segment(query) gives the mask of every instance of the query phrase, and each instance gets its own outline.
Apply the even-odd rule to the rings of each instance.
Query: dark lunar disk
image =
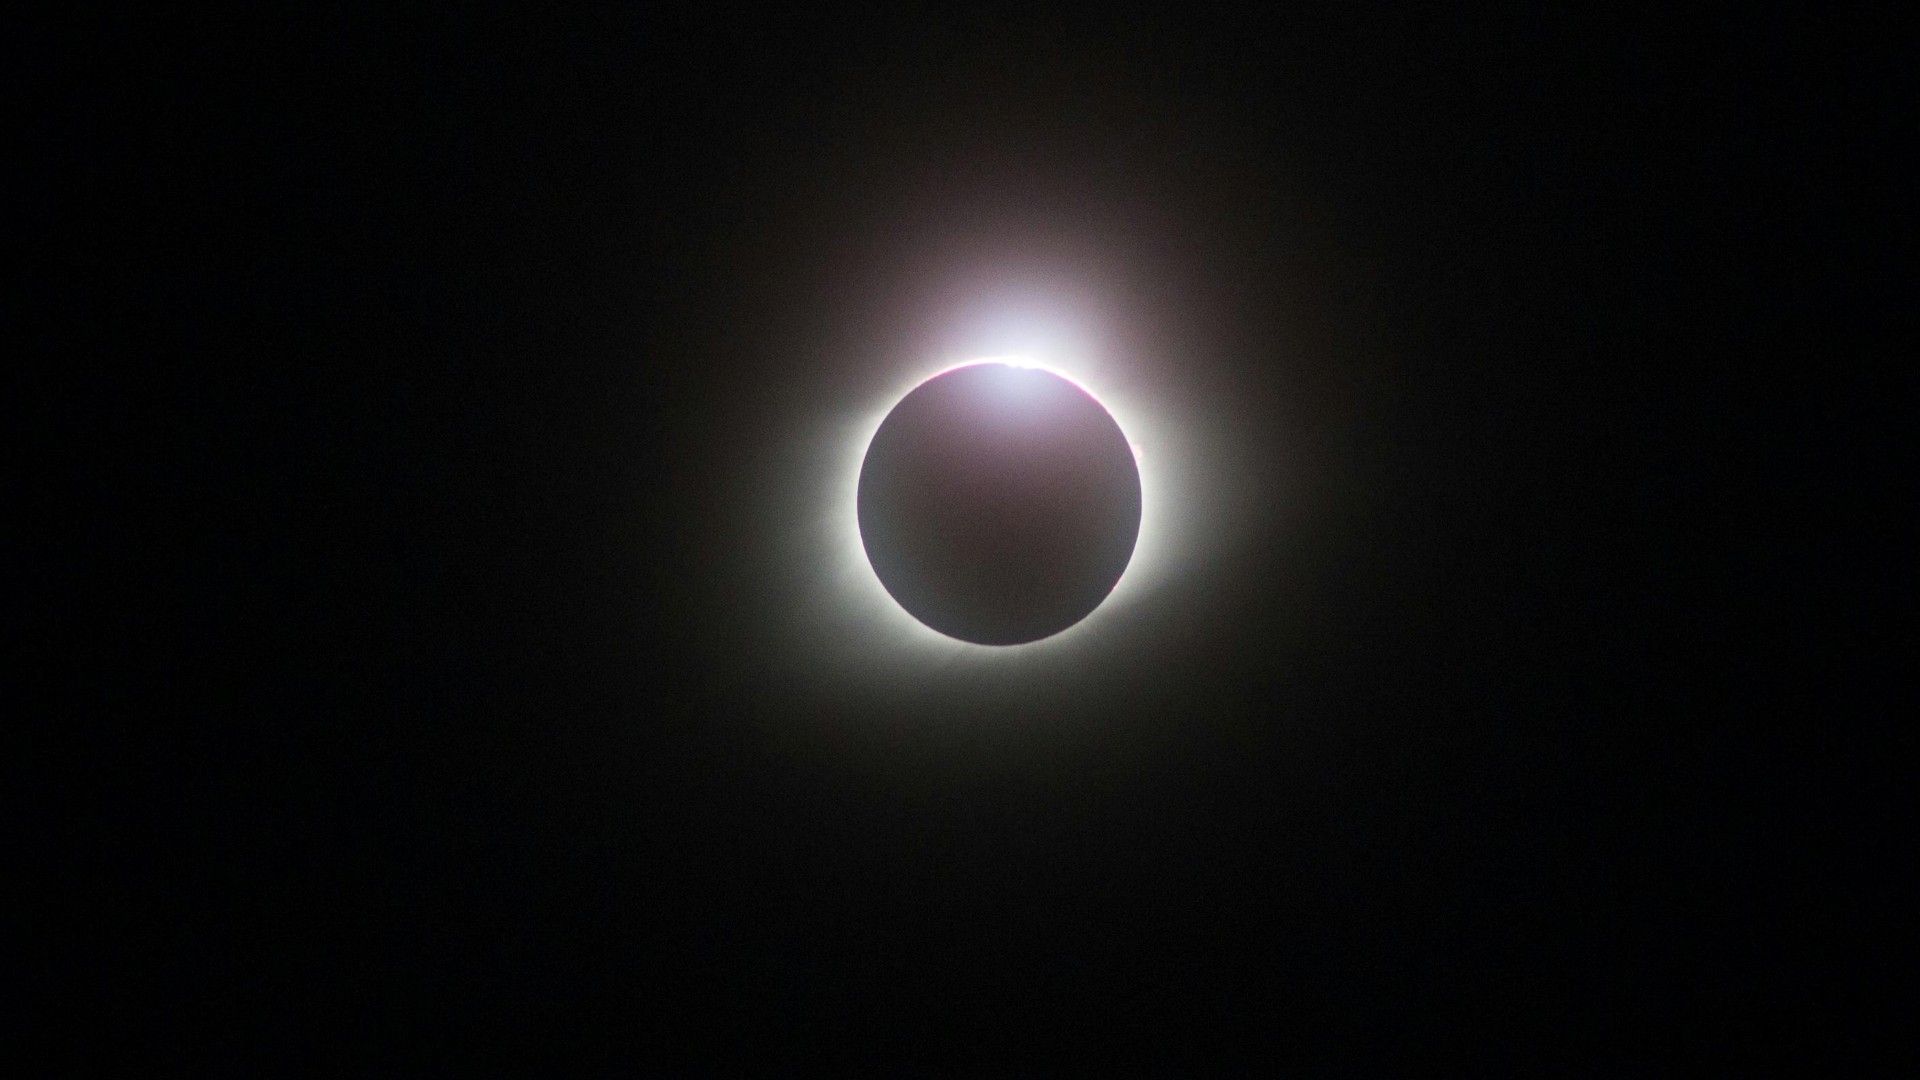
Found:
[[[879,427],[865,455],[858,487],[858,520],[865,552],[884,587],[912,616],[943,634],[979,644],[1012,645],[1048,637],[1083,619],[1107,597],[1130,561],[1141,521],[1141,490],[1138,470],[1125,435],[1103,406],[1075,384],[1046,371],[988,363],[948,371],[918,386],[899,402]]]

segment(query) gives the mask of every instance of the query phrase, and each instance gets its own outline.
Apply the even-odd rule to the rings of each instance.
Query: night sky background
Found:
[[[1911,567],[1866,582],[1841,494],[1870,484],[1841,461],[1879,436],[1867,408],[1910,382],[1877,376],[1913,281],[1872,245],[1912,231],[1870,166],[1912,136],[1911,78],[1886,63],[1893,9],[1705,16],[1388,10],[1161,20],[992,12],[673,16],[643,7],[561,17],[480,9],[441,15],[80,16],[26,26],[15,97],[33,108],[20,212],[52,237],[19,320],[37,360],[9,374],[37,444],[10,542],[30,583],[12,653],[61,735],[27,735],[9,786],[28,803],[30,1028],[58,1061],[431,1070],[474,1058],[506,1068],[880,1063],[891,1068],[1353,1066],[1387,1052],[1439,1069],[1535,1063],[1617,1074],[1708,1058],[1867,1053],[1886,1005],[1877,921],[1892,913],[1894,695],[1858,669],[1910,660]],[[1022,664],[927,663],[846,617],[810,536],[842,421],[897,384],[901,356],[954,343],[950,312],[999,289],[1055,299],[1155,388],[1158,413],[1185,439],[1198,541],[1084,646]]]

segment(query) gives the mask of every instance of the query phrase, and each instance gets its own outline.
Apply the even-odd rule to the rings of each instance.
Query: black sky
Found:
[[[60,1059],[430,1069],[476,1055],[507,1068],[794,1063],[1090,1068],[1098,1062],[1352,1066],[1388,1050],[1440,1069],[1525,1061],[1630,1073],[1710,1056],[1860,1048],[1874,1005],[1872,921],[1893,903],[1872,870],[1892,785],[1882,748],[1893,703],[1827,661],[1897,657],[1910,638],[1859,623],[1833,469],[1858,439],[1901,289],[1865,245],[1911,228],[1906,212],[1860,226],[1882,196],[1867,168],[1895,142],[1881,15],[1810,10],[1730,17],[1368,10],[1205,19],[902,14],[672,17],[656,12],[131,19],[105,13],[31,31],[28,215],[55,232],[27,332],[52,375],[19,374],[48,450],[27,491],[52,511],[17,532],[49,597],[16,653],[80,737],[30,749],[16,789],[48,806],[35,875],[89,900],[84,931],[36,936],[46,1030]],[[805,536],[830,426],[890,385],[901,354],[965,344],[949,309],[1009,282],[1060,297],[1157,386],[1194,443],[1208,537],[1090,647],[1020,666],[921,663],[847,633]],[[1872,591],[1911,600],[1910,569]]]

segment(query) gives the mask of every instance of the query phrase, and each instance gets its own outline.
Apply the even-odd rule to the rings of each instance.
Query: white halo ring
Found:
[[[936,660],[1002,661],[1063,653],[1094,643],[1164,576],[1171,531],[1170,498],[1159,463],[1166,448],[1158,445],[1165,427],[1151,422],[1151,413],[1118,387],[1106,385],[1095,365],[1057,361],[1039,362],[1018,354],[976,357],[935,367],[884,395],[883,403],[866,410],[843,445],[829,506],[829,531],[842,591],[863,624],[869,624],[896,645]],[[1141,520],[1132,558],[1109,594],[1090,614],[1054,635],[1018,645],[980,645],[949,637],[914,618],[887,592],[872,567],[859,531],[857,511],[858,480],[869,446],[881,423],[908,394],[932,379],[961,368],[995,363],[1044,371],[1072,383],[1099,403],[1119,425],[1133,452],[1142,490]]]

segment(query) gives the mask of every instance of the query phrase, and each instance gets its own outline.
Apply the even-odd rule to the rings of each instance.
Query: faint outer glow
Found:
[[[1128,396],[1115,380],[1104,379],[1101,365],[1072,358],[1047,357],[1044,363],[1027,353],[1009,356],[983,356],[932,366],[897,383],[876,398],[848,436],[830,504],[832,540],[840,565],[835,578],[863,624],[871,625],[893,644],[936,660],[1007,660],[1064,652],[1096,641],[1163,577],[1172,539],[1170,522],[1180,520],[1157,464],[1167,459],[1159,452],[1167,431],[1145,404]],[[1131,447],[1142,486],[1142,517],[1133,557],[1109,596],[1086,618],[1057,634],[1030,643],[1008,646],[979,645],[950,638],[924,625],[898,605],[873,572],[859,532],[857,516],[858,477],[866,452],[881,423],[902,398],[926,381],[950,371],[983,363],[995,363],[1046,371],[1073,383],[1100,403],[1117,422]]]

